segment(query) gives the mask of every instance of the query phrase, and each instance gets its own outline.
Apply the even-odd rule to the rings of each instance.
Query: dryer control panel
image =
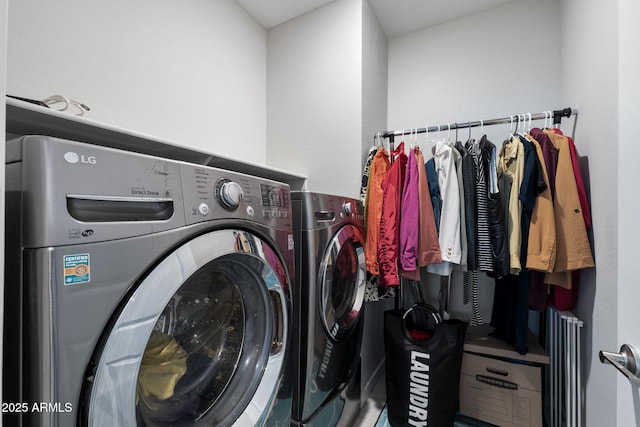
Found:
[[[181,166],[186,223],[191,224],[216,219],[245,219],[259,222],[263,224],[279,228],[291,227],[290,190],[288,184],[205,166],[183,163]]]

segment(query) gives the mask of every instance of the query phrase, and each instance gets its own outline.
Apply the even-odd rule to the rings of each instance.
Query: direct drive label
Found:
[[[89,254],[77,254],[73,255],[64,255],[64,285],[75,285],[90,282],[90,258]]]

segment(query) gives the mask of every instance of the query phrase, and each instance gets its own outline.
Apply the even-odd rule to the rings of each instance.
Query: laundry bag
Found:
[[[418,426],[433,426],[438,427],[453,426],[459,403],[459,381],[467,323],[459,320],[450,320],[442,321],[436,310],[425,304],[417,304],[406,310],[392,310],[384,312],[385,366],[388,420],[392,427]]]

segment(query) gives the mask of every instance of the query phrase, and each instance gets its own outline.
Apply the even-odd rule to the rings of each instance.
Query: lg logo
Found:
[[[64,158],[68,163],[75,164],[79,162],[81,163],[95,165],[96,163],[96,158],[95,156],[91,156],[79,155],[77,153],[73,152],[68,152],[64,154]]]

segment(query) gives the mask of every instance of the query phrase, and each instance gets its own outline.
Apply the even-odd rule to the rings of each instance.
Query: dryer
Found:
[[[360,347],[362,336],[362,313],[366,283],[366,268],[364,254],[363,219],[363,208],[360,201],[338,196],[303,191],[292,193],[292,207],[294,218],[294,239],[296,243],[296,267],[294,301],[294,359],[298,361],[294,386],[292,414],[293,425],[326,427],[338,425],[351,425],[360,408]]]
[[[7,142],[5,314],[3,399],[13,410],[2,414],[6,426],[240,426],[289,425],[292,385],[285,366],[290,345],[291,278],[294,272],[292,224],[289,187],[282,183],[203,166],[49,137],[29,136]]]

